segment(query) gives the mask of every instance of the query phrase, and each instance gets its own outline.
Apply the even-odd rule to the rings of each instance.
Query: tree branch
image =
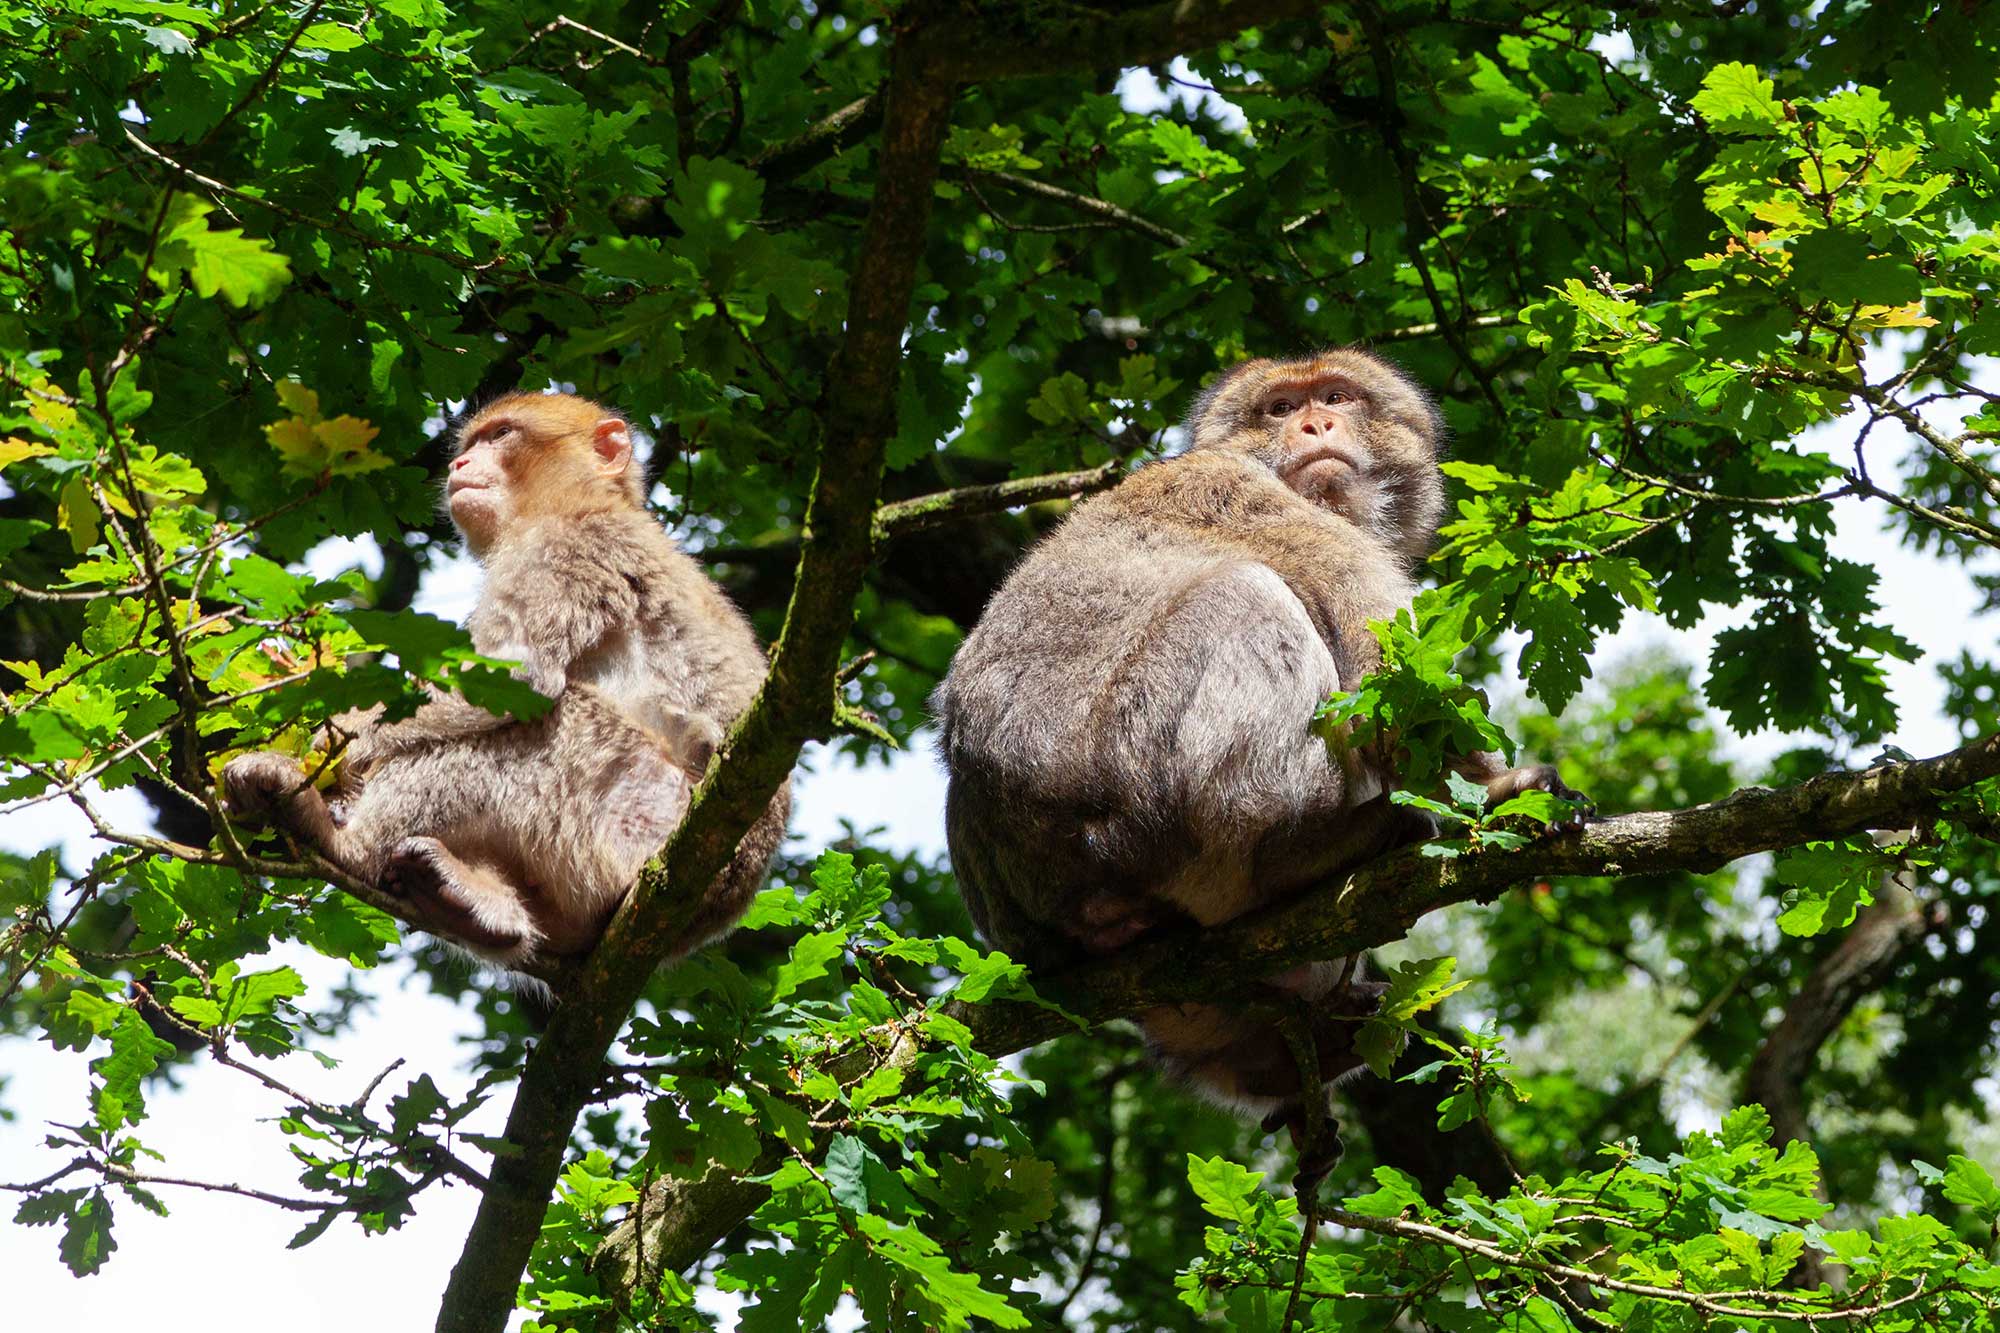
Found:
[[[1858,1002],[1881,984],[1903,953],[1925,935],[1926,919],[1913,894],[1885,876],[1877,901],[1870,905],[1809,974],[1750,1063],[1744,1083],[1745,1098],[1763,1105],[1771,1117],[1775,1146],[1805,1137],[1807,1126],[1801,1085],[1811,1070],[1820,1049]]]
[[[789,180],[801,175],[828,158],[859,142],[880,123],[884,98],[879,90],[837,109],[793,138],[766,147],[748,163],[751,169],[767,180]]]
[[[1103,199],[1083,194],[1032,178],[1008,172],[952,167],[943,172],[947,178],[972,183],[992,183],[1019,194],[1042,198],[1096,219],[1108,225],[1130,230],[1171,249],[1187,248],[1194,244],[1191,238]]]
[[[496,1333],[504,1327],[573,1129],[610,1045],[659,960],[669,955],[711,884],[792,768],[801,745],[828,726],[839,657],[868,561],[886,443],[893,432],[902,347],[954,87],[926,70],[920,46],[900,41],[892,52],[874,199],[853,275],[845,341],[830,370],[825,436],[805,515],[805,538],[786,621],[765,684],[738,723],[665,851],[641,876],[525,1066],[505,1134],[515,1151],[500,1155],[445,1294],[436,1326],[442,1333]]]
[[[1774,1147],[1805,1138],[1808,1126],[1803,1084],[1816,1064],[1819,1051],[1859,1002],[1885,982],[1903,955],[1923,938],[1929,922],[1913,894],[1885,873],[1873,902],[1806,977],[1775,1027],[1752,1058],[1744,1080],[1744,1099],[1761,1104],[1770,1116]],[[1825,1275],[1821,1255],[1808,1248],[1790,1276],[1791,1285],[1816,1289]],[[1818,1193],[1827,1199],[1825,1179],[1820,1180]]]
[[[1315,959],[1336,958],[1402,938],[1420,917],[1453,903],[1490,900],[1514,884],[1547,877],[1654,875],[1670,871],[1708,872],[1743,856],[1874,829],[1896,827],[1936,809],[1938,796],[2000,775],[2000,735],[1930,759],[1823,775],[1788,789],[1745,788],[1718,802],[1672,811],[1629,814],[1591,823],[1576,833],[1538,840],[1521,849],[1436,858],[1409,847],[1371,861],[1339,882],[1213,929],[1165,936],[1127,954],[1036,981],[1042,996],[1092,1020],[1128,1015],[1152,1004],[1227,997],[1239,993],[1243,976],[1270,974]],[[979,1048],[993,1055],[1016,1050],[1074,1030],[1070,1021],[1046,1008],[1019,1002],[990,1002],[951,1011],[973,1029]]]
[[[1720,801],[1684,809],[1619,816],[1512,851],[1429,859],[1412,847],[1376,859],[1338,882],[1220,928],[1188,931],[1159,939],[1129,954],[1036,980],[1037,991],[1094,1025],[1163,1002],[1241,997],[1244,976],[1266,975],[1301,962],[1336,957],[1404,937],[1418,917],[1460,901],[1489,900],[1516,883],[1553,876],[1646,876],[1677,870],[1708,872],[1743,856],[1876,828],[1900,826],[1936,809],[1939,797],[2000,775],[2000,735],[1931,759],[1823,775],[1788,789],[1745,788]],[[689,1267],[756,1208],[764,1194],[746,1192],[744,1179],[713,1170],[700,1181],[657,1182],[645,1198],[647,1270],[662,1271],[651,1255]],[[948,1004],[947,1011],[971,1027],[979,1050],[997,1057],[1077,1030],[1070,1021],[1042,1006],[989,1000],[977,1005]],[[637,1228],[622,1224],[607,1241],[599,1275],[631,1273]]]
[[[888,504],[877,510],[874,521],[874,539],[878,544],[898,535],[945,525],[957,519],[1057,499],[1072,498],[1112,487],[1126,474],[1124,461],[1116,460],[1096,468],[958,488]]]

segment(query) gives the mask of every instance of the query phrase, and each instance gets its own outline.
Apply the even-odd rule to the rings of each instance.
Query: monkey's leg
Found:
[[[406,901],[411,923],[457,941],[485,955],[505,961],[525,954],[524,945],[537,933],[524,903],[526,895],[492,868],[461,859],[436,838],[419,836],[405,839],[390,852],[376,881],[382,890]]]
[[[1253,857],[1252,878],[1263,887],[1262,901],[1271,901],[1299,892],[1396,848],[1423,843],[1436,836],[1439,828],[1431,816],[1416,807],[1394,804],[1385,793],[1353,807],[1319,804],[1297,819],[1269,830],[1259,841]]]
[[[1235,1007],[1211,1004],[1162,1005],[1138,1016],[1151,1051],[1167,1070],[1217,1102],[1263,1114],[1267,1128],[1289,1127],[1299,1152],[1301,1174],[1324,1173],[1339,1157],[1337,1128],[1313,1132],[1332,1120],[1324,1111],[1325,1087],[1364,1066],[1353,1046],[1361,1022],[1374,1013],[1387,986],[1377,981],[1336,986],[1342,968],[1336,963],[1316,963],[1288,970],[1267,983],[1283,993],[1286,1008],[1300,1017],[1302,1030],[1289,1039],[1273,1005]],[[1299,1050],[1308,1049],[1316,1069],[1302,1068]],[[1306,1102],[1317,1097],[1318,1116]]]

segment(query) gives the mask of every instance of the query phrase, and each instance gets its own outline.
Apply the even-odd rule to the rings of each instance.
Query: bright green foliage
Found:
[[[631,1177],[702,1177],[713,1162],[764,1178],[772,1193],[753,1218],[760,1231],[794,1242],[785,1252],[765,1248],[731,1258],[718,1275],[723,1288],[749,1296],[745,1327],[774,1329],[816,1325],[846,1285],[881,1327],[1026,1327],[1026,1318],[1004,1297],[1008,1282],[1032,1277],[1003,1243],[1044,1223],[1055,1206],[1049,1171],[1009,1121],[1005,1086],[1019,1081],[967,1044],[965,1025],[937,1008],[939,1001],[1033,994],[1002,955],[982,955],[955,938],[903,935],[879,914],[891,895],[887,867],[830,851],[813,867],[809,894],[778,887],[761,894],[748,922],[759,931],[794,932],[787,955],[763,976],[751,975],[721,955],[706,954],[671,974],[663,995],[674,1011],[636,1022],[626,1045],[635,1057],[669,1062],[673,1072],[648,1078],[647,1151],[623,1176],[602,1152],[571,1166],[541,1245],[527,1299],[547,1315],[605,1305],[587,1263],[607,1227],[606,1209],[632,1201]],[[692,1312],[691,1291],[673,1283],[632,1314],[660,1318]],[[941,959],[960,971],[949,985],[933,985]]]
[[[1400,1308],[1431,1328],[1572,1330],[1607,1322],[1643,1329],[1692,1329],[1716,1325],[1761,1333],[1819,1319],[1882,1330],[1986,1326],[2000,1284],[2000,1267],[1928,1215],[1884,1219],[1878,1235],[1824,1226],[1815,1156],[1803,1144],[1773,1145],[1765,1112],[1755,1105],[1731,1112],[1716,1133],[1696,1131],[1663,1159],[1638,1151],[1629,1143],[1607,1145],[1599,1167],[1550,1180],[1531,1175],[1497,1198],[1462,1184],[1439,1203],[1427,1202],[1414,1180],[1390,1167],[1375,1168],[1375,1188],[1320,1210],[1348,1239],[1322,1245],[1295,1263],[1298,1203],[1263,1192],[1259,1174],[1190,1156],[1189,1183],[1212,1217],[1204,1254],[1179,1279],[1184,1298],[1197,1310],[1220,1304],[1235,1329],[1279,1329],[1290,1301],[1306,1327],[1378,1327],[1372,1314]],[[1920,1167],[1954,1202],[1989,1220],[2000,1195],[1978,1164],[1956,1156],[1949,1171]],[[1790,1281],[1809,1247],[1838,1258],[1848,1273],[1846,1290]],[[1593,1262],[1608,1244],[1619,1255],[1615,1269]]]
[[[269,1126],[297,1161],[291,1245],[351,1221],[384,1243],[439,1184],[474,1186],[506,1144],[463,1128],[518,1070],[532,1034],[520,1002],[216,815],[213,774],[238,750],[277,748],[328,781],[319,725],[349,707],[408,712],[432,685],[521,716],[545,703],[412,597],[451,546],[433,491],[448,416],[498,391],[563,384],[617,405],[653,440],[657,513],[773,638],[783,623],[876,185],[882,81],[911,23],[997,23],[995,41],[1134,7],[761,0],[570,8],[542,0],[0,2],[0,822],[0,1023],[72,1057],[74,1107],[33,1163],[1,1167],[28,1258],[117,1280],[115,1208],[166,1211],[182,1174],[144,1141],[168,1079],[265,1078],[276,1055],[314,1053],[412,967],[478,1020],[475,1085],[446,1070],[332,1071]],[[1336,762],[1364,749],[1396,764],[1403,803],[1437,820],[1434,869],[1555,838],[1577,812],[1539,793],[1494,808],[1450,766],[1477,750],[1553,760],[1602,813],[1680,809],[1869,763],[1902,719],[1935,705],[1968,742],[2000,731],[2000,664],[1980,632],[1923,697],[1888,682],[1917,652],[1904,611],[1969,575],[1990,620],[2000,537],[2000,20],[1992,5],[1358,0],[1275,22],[1123,77],[1089,49],[957,89],[908,312],[884,500],[1159,455],[1193,394],[1242,356],[1366,340],[1431,390],[1450,429],[1448,517],[1415,607],[1374,629],[1382,663],[1312,719]],[[1763,866],[1540,878],[1425,924],[1358,1047],[1375,1069],[1335,1098],[1349,1151],[1311,1207],[1333,1224],[1303,1253],[1286,1140],[1162,1086],[1130,1028],[1104,1024],[1001,1061],[974,1046],[966,1014],[1036,996],[1021,962],[980,948],[938,860],[849,842],[782,865],[737,936],[654,978],[577,1130],[520,1294],[538,1328],[707,1327],[695,1294],[732,1293],[746,1330],[817,1326],[846,1298],[871,1328],[1766,1329],[1846,1310],[1867,1329],[1982,1327],[1995,1309],[1992,1073],[2000,1042],[2000,795],[1989,782],[1881,839],[1817,836]],[[1017,552],[1062,512],[1056,502],[905,533],[876,549],[853,615],[836,742],[865,761],[923,745],[924,699]],[[747,1223],[701,1238],[699,1264],[622,1288],[604,1264],[649,1191],[719,1175],[759,1186]],[[1937,587],[1890,587],[1842,535],[1882,525],[1942,573]],[[1707,663],[1608,660],[1614,630],[1707,625]],[[1796,733],[1764,771],[1737,760],[1724,727]],[[88,813],[96,838],[58,851],[39,821],[54,807]],[[1822,1020],[1823,1045],[1774,1051],[1776,1016]],[[1799,1106],[1729,1111],[1777,1067]],[[148,798],[155,827],[120,827],[99,793]],[[309,988],[309,952],[354,970],[348,987]]]

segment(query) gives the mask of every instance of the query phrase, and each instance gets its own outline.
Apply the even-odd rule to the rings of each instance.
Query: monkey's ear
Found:
[[[632,447],[629,429],[623,420],[608,417],[599,421],[592,431],[591,444],[601,469],[609,475],[617,476],[623,474],[631,462]]]

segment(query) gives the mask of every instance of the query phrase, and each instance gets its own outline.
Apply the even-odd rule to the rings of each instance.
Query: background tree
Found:
[[[116,1208],[169,1209],[179,1188],[248,1191],[316,1237],[336,1223],[389,1232],[449,1184],[481,1197],[437,1327],[496,1330],[522,1304],[539,1327],[702,1327],[696,1290],[728,1293],[747,1329],[860,1319],[870,1326],[1633,1328],[1967,1327],[1992,1318],[2000,1190],[1966,1147],[1992,1143],[2000,665],[1977,653],[1939,662],[1928,699],[1892,695],[1896,606],[1930,590],[1887,587],[1841,543],[1835,512],[1863,505],[1941,573],[1969,572],[1990,614],[2000,519],[1995,98],[2000,27],[1989,6],[1186,0],[1127,6],[790,2],[668,6],[0,0],[0,660],[0,819],[32,850],[38,809],[81,809],[96,834],[85,859],[44,851],[0,860],[0,1014],[74,1056],[78,1113],[3,1181],[74,1273],[106,1268]],[[1328,714],[1392,732],[1413,760],[1478,743],[1490,681],[1520,736],[1614,817],[1559,838],[1417,782],[1448,836],[1206,940],[1166,939],[1118,962],[1040,978],[971,944],[944,865],[849,845],[783,868],[741,934],[664,975],[653,959],[809,739],[876,757],[915,738],[927,692],[1008,563],[1063,504],[1175,443],[1169,424],[1206,375],[1244,354],[1350,340],[1386,348],[1438,395],[1454,432],[1454,513],[1415,616],[1384,629],[1385,670]],[[616,403],[654,430],[661,513],[775,643],[771,675],[692,810],[588,964],[548,975],[558,1003],[537,1019],[400,933],[379,896],[330,888],[276,844],[247,845],[218,819],[212,775],[237,749],[304,744],[330,712],[444,683],[503,702],[509,681],[450,625],[406,609],[446,542],[429,486],[447,413],[498,390],[557,382]],[[1426,917],[1370,1046],[1410,1075],[1344,1093],[1350,1154],[1316,1200],[1290,1198],[1283,1147],[1158,1088],[1118,1017],[1159,998],[1228,996],[1260,968],[1396,944]],[[423,1069],[277,1080],[271,1058],[324,1043],[406,958],[478,1012],[486,1077],[460,1097]],[[183,1176],[145,1147],[147,1091],[167,1077],[267,1083],[300,1167],[288,1194]],[[1705,666],[1646,661],[1593,681],[1592,650],[1627,623],[1691,627],[1728,612]],[[1965,746],[1924,760],[1880,747],[1903,710],[1941,701]],[[302,573],[333,537],[373,541],[381,575]],[[1799,741],[1761,773],[1738,771],[1726,738],[1773,728]],[[346,985],[308,994],[300,950],[352,966]],[[104,793],[146,792],[154,828],[106,817]],[[504,1135],[458,1131],[489,1097],[511,1104]]]

